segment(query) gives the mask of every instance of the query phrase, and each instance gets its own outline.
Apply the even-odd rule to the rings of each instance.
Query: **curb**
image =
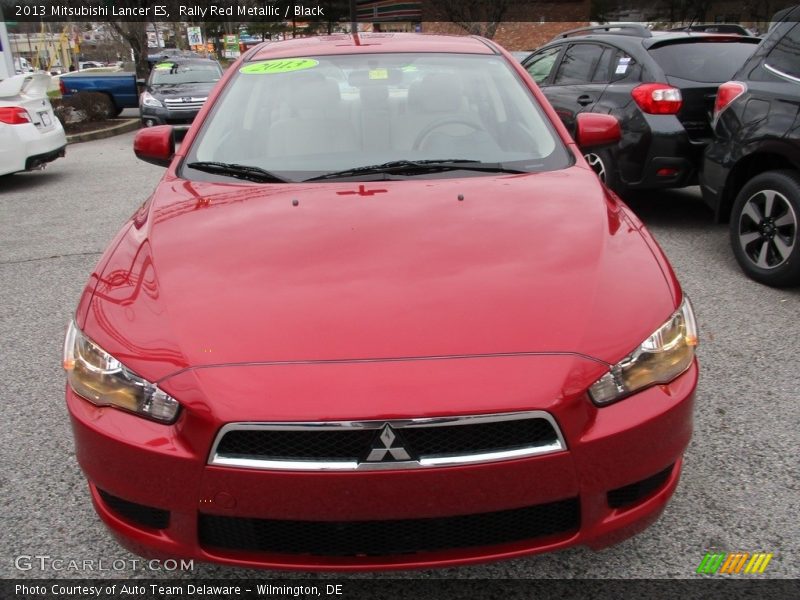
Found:
[[[139,129],[141,126],[141,120],[137,118],[135,119],[128,119],[117,125],[100,130],[75,134],[67,136],[67,143],[69,144],[101,139],[111,137]]]

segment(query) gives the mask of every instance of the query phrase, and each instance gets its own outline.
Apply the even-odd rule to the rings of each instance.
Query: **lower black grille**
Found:
[[[494,545],[577,531],[580,526],[579,499],[574,498],[546,504],[496,512],[450,517],[400,520],[330,522],[277,520],[218,516],[201,514],[199,518],[199,539],[204,547],[234,550],[267,552],[281,554],[304,554],[322,556],[385,556]]]
[[[666,482],[670,475],[674,465],[652,476],[632,484],[609,491],[607,495],[608,503],[611,508],[623,508],[636,503],[643,499],[659,488]]]
[[[156,529],[163,529],[169,526],[169,511],[164,510],[128,501],[112,495],[98,488],[98,493],[105,504],[114,512],[121,517],[126,519],[138,525]]]

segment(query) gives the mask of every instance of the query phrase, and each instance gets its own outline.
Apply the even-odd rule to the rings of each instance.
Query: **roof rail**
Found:
[[[609,23],[604,25],[588,26],[574,29],[566,31],[556,36],[556,39],[585,35],[589,35],[595,33],[604,33],[636,37],[647,38],[652,37],[652,32],[644,25],[637,23]]]

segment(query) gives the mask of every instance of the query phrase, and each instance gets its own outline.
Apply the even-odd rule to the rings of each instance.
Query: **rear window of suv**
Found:
[[[664,45],[649,49],[649,53],[664,71],[667,76],[698,82],[709,83],[720,83],[730,80],[736,72],[750,57],[758,45],[754,43],[732,42],[695,42]]]

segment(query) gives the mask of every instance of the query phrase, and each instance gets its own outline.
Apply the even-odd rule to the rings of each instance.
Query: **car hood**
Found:
[[[216,83],[194,83],[154,85],[148,86],[148,92],[158,99],[162,99],[176,97],[199,96],[207,96],[211,91]]]
[[[268,185],[208,183],[165,178],[109,252],[86,315],[85,332],[98,343],[141,375],[157,380],[190,366],[494,355],[575,353],[610,363],[618,362],[674,312],[679,292],[668,265],[639,222],[581,166],[555,172],[456,179]]]

